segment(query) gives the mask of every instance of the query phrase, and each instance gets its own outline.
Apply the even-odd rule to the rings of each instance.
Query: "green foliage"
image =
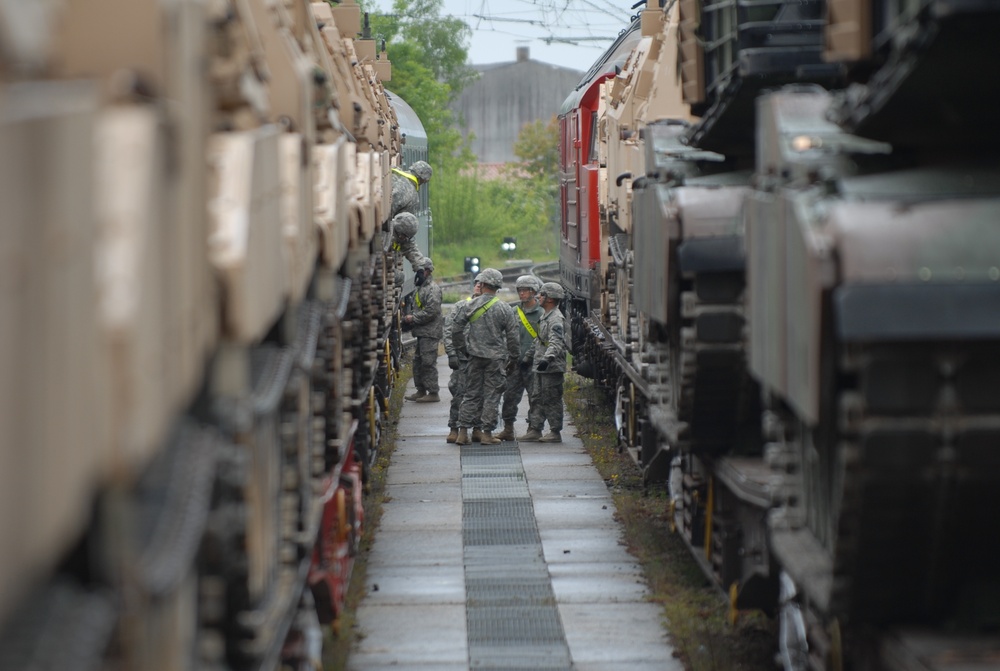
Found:
[[[447,84],[454,99],[465,86],[476,78],[476,72],[467,65],[467,44],[471,36],[471,30],[465,22],[452,16],[442,16],[443,0],[394,0],[391,14],[385,15],[372,15],[371,20],[374,36],[391,44],[409,43],[420,47],[423,64],[430,70],[434,79]],[[369,2],[364,0],[360,3],[368,11]],[[390,51],[390,60],[395,64],[396,56]]]
[[[559,129],[557,117],[553,116],[548,120],[539,119],[523,126],[514,145],[514,153],[523,163],[523,169],[531,178],[540,182],[550,189],[558,188],[559,154]]]
[[[543,194],[548,204],[547,212],[556,235],[560,224],[559,197],[559,127],[557,117],[553,116],[547,121],[539,119],[523,126],[515,143],[514,152],[523,163],[517,168],[527,175],[533,184],[534,189]]]
[[[465,255],[479,255],[485,266],[502,266],[507,259],[500,246],[504,236],[518,237],[518,256],[539,261],[555,258],[558,252],[557,215],[558,199],[558,127],[555,118],[526,125],[514,149],[524,165],[512,166],[500,180],[482,180],[472,168],[474,159],[467,140],[463,138],[449,105],[477,75],[467,64],[467,45],[472,32],[462,20],[442,14],[443,0],[393,0],[392,11],[387,15],[370,14],[372,32],[377,41],[385,38],[393,76],[387,87],[408,102],[420,118],[428,135],[430,162],[435,172],[430,187],[430,205],[433,216],[433,252],[439,276],[462,273]],[[364,11],[371,11],[372,0],[360,0]]]
[[[483,179],[471,170],[435,176],[431,192],[435,262],[446,269],[442,274],[460,274],[465,256],[480,256],[483,267],[502,267],[507,258],[500,246],[505,236],[516,236],[518,244],[517,258],[530,258],[536,261],[555,258],[559,242],[550,224],[549,199],[532,181],[506,176],[492,180]]]
[[[476,74],[467,64],[467,44],[471,34],[469,27],[460,19],[441,15],[444,0],[394,0],[391,15],[371,14],[372,35],[379,41],[386,39],[388,56],[392,64],[392,78],[386,86],[411,105],[421,120],[428,135],[429,160],[437,176],[451,168],[469,164],[471,154],[459,131],[449,104],[455,99],[465,85],[474,80]],[[365,11],[370,11],[370,2],[362,0],[361,5]]]
[[[504,236],[514,236],[518,240],[517,258],[529,258],[537,262],[558,258],[558,121],[554,118],[527,124],[522,128],[515,146],[515,153],[523,162],[508,165],[499,179],[487,180],[470,170],[449,171],[442,179],[436,178],[431,192],[431,207],[434,214],[434,230],[435,258],[446,263],[450,272],[461,273],[465,255],[480,255],[484,266],[502,266],[507,259],[499,247]]]

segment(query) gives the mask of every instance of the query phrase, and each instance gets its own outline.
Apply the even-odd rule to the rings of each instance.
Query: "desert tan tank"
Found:
[[[1000,408],[995,399],[1000,322],[995,319],[1000,275],[995,260],[1000,244],[995,224],[1000,216],[1000,173],[991,157],[1000,139],[993,120],[1000,109],[1000,78],[982,64],[996,60],[995,33],[1000,17],[995,3],[928,2],[876,3],[840,2],[829,4],[826,56],[841,61],[856,82],[836,92],[791,86],[758,99],[757,182],[746,207],[751,365],[766,394],[769,461],[777,474],[769,531],[774,555],[782,571],[783,658],[786,668],[818,667],[910,668],[918,656],[929,669],[949,668],[948,650],[962,649],[966,663],[991,665],[1000,646],[994,634],[999,615],[994,600],[969,596],[995,591],[988,539],[999,531],[996,522],[974,512],[995,507],[997,472],[994,450]]]
[[[384,255],[383,226],[389,211],[389,170],[399,162],[399,126],[380,82],[392,71],[371,40],[357,39],[362,15],[353,0],[332,6],[300,0],[53,0],[0,6],[0,255],[7,270],[0,283],[0,537],[8,550],[0,560],[0,668],[67,662],[79,668],[174,669],[279,664],[287,632],[314,629],[336,617],[361,524],[360,490],[365,461],[376,448],[379,400],[388,393],[389,335],[396,318],[395,260]]]
[[[668,13],[651,0],[640,13],[638,21],[639,40],[630,53],[620,73],[600,84],[601,99],[597,123],[598,156],[601,164],[598,199],[604,236],[610,243],[603,244],[604,296],[602,303],[607,309],[607,322],[616,325],[615,339],[626,346],[638,368],[642,337],[638,313],[632,303],[634,275],[632,247],[626,242],[634,232],[633,212],[633,183],[644,176],[646,170],[642,129],[649,123],[664,119],[690,121],[690,108],[681,98],[675,74],[677,67],[676,37],[678,28],[676,6]]]
[[[579,331],[588,345],[576,353],[597,380],[613,388],[620,433],[649,479],[669,478],[671,517],[705,572],[729,599],[734,617],[746,607],[777,614],[780,633],[779,663],[786,669],[949,669],[960,663],[991,666],[997,657],[995,581],[989,544],[997,525],[974,511],[996,507],[997,367],[997,232],[1000,175],[996,168],[1000,82],[995,70],[998,5],[974,0],[697,2],[680,0],[680,87],[696,118],[691,124],[648,121],[638,136],[608,133],[607,220],[626,222],[609,240],[615,289],[603,311],[591,310]],[[615,196],[611,163],[630,159],[644,146],[641,177],[622,171]],[[622,126],[614,100],[604,99],[601,124]],[[622,61],[640,72],[642,45]],[[620,212],[630,198],[631,220]]]
[[[609,330],[599,341],[613,340],[630,373],[605,381],[616,386],[616,411],[624,444],[639,451],[637,457],[651,480],[665,478],[672,450],[727,452],[754,421],[754,390],[746,371],[743,305],[742,202],[748,191],[750,168],[743,149],[732,158],[696,147],[688,140],[700,128],[687,100],[678,61],[681,32],[679,5],[649,4],[637,21],[641,36],[619,74],[601,83],[603,95],[598,124],[601,164],[606,166],[600,194],[609,251],[605,273],[601,320]],[[595,355],[604,358],[606,348],[595,342]]]

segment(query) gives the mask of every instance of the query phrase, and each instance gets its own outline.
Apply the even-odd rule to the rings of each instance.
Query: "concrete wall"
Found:
[[[522,125],[540,119],[547,120],[557,114],[564,100],[579,82],[583,72],[530,60],[525,47],[518,49],[518,61],[473,67],[480,71],[480,79],[464,90],[454,107],[459,119],[464,120],[463,134],[474,133],[476,137],[471,148],[481,163],[515,162],[513,147]]]

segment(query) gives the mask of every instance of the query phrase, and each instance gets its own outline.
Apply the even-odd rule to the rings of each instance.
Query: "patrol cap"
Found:
[[[416,216],[409,212],[402,212],[393,217],[393,232],[404,238],[411,238],[417,233],[418,225],[418,220]]]
[[[523,288],[525,289],[529,289],[537,293],[540,289],[542,285],[541,281],[536,277],[532,275],[523,275],[518,277],[515,284],[515,288],[519,290]]]
[[[499,270],[492,268],[487,268],[483,270],[476,276],[475,281],[499,289],[503,284],[503,277]]]
[[[545,282],[541,287],[540,294],[556,300],[563,300],[565,295],[563,287],[559,283],[553,282]]]
[[[429,257],[423,256],[418,262],[416,268],[424,270],[429,272],[433,272],[434,266],[432,259]]]
[[[424,182],[428,182],[432,176],[432,168],[427,162],[420,160],[422,161],[417,161],[410,166],[409,172],[418,178],[419,181]]]

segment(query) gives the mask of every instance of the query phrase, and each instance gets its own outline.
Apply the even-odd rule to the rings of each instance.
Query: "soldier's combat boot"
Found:
[[[539,439],[539,442],[548,443],[561,443],[561,436],[560,431],[551,431]]]
[[[446,443],[455,443],[458,437],[458,429],[455,427],[450,427],[450,431],[446,439]]]
[[[529,427],[528,431],[524,435],[517,438],[518,442],[537,442],[541,439],[542,435],[540,430],[533,428]]]
[[[455,441],[455,444],[460,445],[467,445],[471,443],[471,441],[469,437],[467,428],[462,427],[464,428],[460,428],[459,432]]]
[[[415,393],[404,397],[406,400],[415,401],[424,397],[427,395],[425,391],[421,390],[417,390]]]
[[[438,393],[429,393],[419,398],[415,399],[415,402],[422,403],[427,403],[440,402],[440,398]]]
[[[515,440],[514,421],[504,421],[504,430],[495,437],[501,440]]]
[[[480,428],[476,427],[478,428],[474,428],[471,438],[471,442],[481,442],[483,434]]]
[[[502,442],[499,437],[493,436],[491,431],[482,431],[481,444],[487,445],[498,444]]]

